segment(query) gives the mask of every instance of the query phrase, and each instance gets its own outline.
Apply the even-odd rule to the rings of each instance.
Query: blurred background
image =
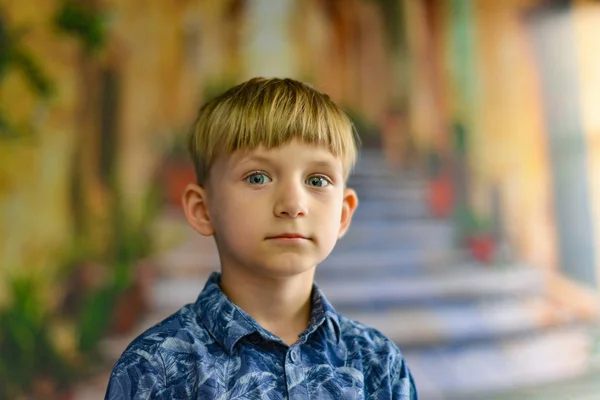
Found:
[[[317,270],[317,280],[339,312],[380,329],[401,347],[423,399],[600,399],[598,305],[600,278],[600,2],[588,0],[201,0],[142,1],[138,0],[0,0],[0,399],[102,399],[111,368],[128,343],[141,332],[196,298],[210,272],[219,268],[213,241],[194,234],[184,221],[179,204],[181,189],[194,178],[184,139],[200,105],[231,86],[254,76],[292,77],[309,83],[332,97],[352,117],[363,144],[363,152],[351,181],[362,199],[350,232]]]

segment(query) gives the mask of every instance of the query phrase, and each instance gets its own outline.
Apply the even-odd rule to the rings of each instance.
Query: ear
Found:
[[[343,203],[342,208],[340,229],[338,234],[338,238],[343,237],[350,225],[352,217],[359,203],[358,198],[356,193],[353,189],[347,188],[344,191]]]
[[[204,236],[212,236],[214,233],[214,228],[211,221],[208,210],[206,190],[198,185],[190,183],[185,188],[182,197],[182,205],[187,220],[191,227]]]

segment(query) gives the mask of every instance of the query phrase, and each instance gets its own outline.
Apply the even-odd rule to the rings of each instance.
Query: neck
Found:
[[[296,342],[299,334],[303,332],[309,324],[311,309],[311,297],[314,275],[314,268],[301,274],[287,278],[275,278],[253,275],[242,268],[222,266],[222,270],[220,287],[228,298],[247,313],[264,328],[282,339],[286,344],[290,345]]]

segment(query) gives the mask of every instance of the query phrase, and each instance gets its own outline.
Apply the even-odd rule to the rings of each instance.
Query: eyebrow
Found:
[[[317,161],[312,161],[311,164],[312,165],[319,167],[329,167],[333,168],[335,166],[332,162],[324,160],[315,160]]]
[[[273,163],[272,160],[267,157],[262,156],[258,155],[251,155],[241,158],[238,162],[239,165],[244,164],[252,162],[261,162],[271,164]]]

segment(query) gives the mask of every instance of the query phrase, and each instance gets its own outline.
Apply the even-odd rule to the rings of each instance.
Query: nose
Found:
[[[306,215],[308,211],[306,195],[303,185],[299,184],[289,184],[287,185],[282,185],[277,192],[276,196],[277,196],[274,207],[274,214],[278,217],[282,217],[295,218]]]

